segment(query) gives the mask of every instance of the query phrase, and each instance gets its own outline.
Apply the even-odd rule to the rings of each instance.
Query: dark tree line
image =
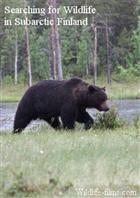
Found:
[[[29,75],[30,76],[29,85],[31,85],[32,77],[34,81],[45,78],[62,79],[63,77],[76,76],[82,77],[88,75],[94,76],[94,82],[96,82],[98,76],[105,75],[108,83],[111,83],[111,75],[118,72],[119,73],[126,71],[134,74],[135,75],[139,75],[140,69],[140,62],[139,57],[140,41],[139,2],[138,0],[109,0],[94,0],[96,1],[86,0],[69,1],[65,0],[64,1],[42,0],[38,1],[32,0],[13,0],[9,2],[8,0],[2,0],[0,7],[1,8],[0,17],[1,21],[0,26],[0,64],[2,79],[6,77],[14,79],[15,77],[15,83],[22,81],[27,81]],[[42,16],[38,14],[25,16],[19,16],[23,18],[28,17],[31,19],[40,19],[45,17],[49,17],[55,21],[54,26],[17,26],[19,27],[11,26],[4,26],[4,18],[6,17],[10,19],[14,15],[5,15],[4,8],[7,4],[12,7],[24,7],[25,3],[30,6],[43,7],[47,8],[50,4],[56,7],[78,5],[79,8],[82,5],[93,5],[97,11],[95,15],[87,15],[90,24],[87,27],[83,26],[56,26],[56,18],[61,16],[62,17],[67,19],[71,17],[78,19],[83,19],[86,15],[75,15],[71,14],[67,15],[63,11],[57,17],[56,13],[49,16]]]

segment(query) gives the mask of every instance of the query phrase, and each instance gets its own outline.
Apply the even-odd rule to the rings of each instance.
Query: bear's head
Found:
[[[93,85],[89,85],[88,87],[87,98],[87,104],[88,108],[95,108],[100,111],[107,111],[109,110],[109,106],[107,104],[107,94],[105,92],[105,87],[101,88]]]

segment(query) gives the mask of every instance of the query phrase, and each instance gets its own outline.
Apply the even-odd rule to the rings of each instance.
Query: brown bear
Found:
[[[90,128],[93,123],[93,119],[90,116],[86,111],[86,108],[95,108],[101,111],[108,111],[109,109],[106,102],[107,100],[107,96],[105,92],[105,88],[101,88],[87,83],[78,78],[71,78],[73,79],[60,81],[56,80],[43,80],[29,88],[24,95],[19,103],[16,113],[14,123],[14,128],[13,132],[16,133],[20,132],[33,120],[37,119],[37,118],[45,120],[48,123],[54,128],[59,128],[60,124],[59,117],[62,119],[63,128],[70,129],[74,129],[76,121],[85,124],[85,129]]]

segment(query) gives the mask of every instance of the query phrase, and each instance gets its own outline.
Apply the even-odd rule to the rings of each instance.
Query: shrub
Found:
[[[20,195],[24,195],[22,194],[26,195],[23,197],[29,197],[27,196],[31,193],[38,192],[38,189],[34,186],[29,185],[25,179],[22,172],[18,173],[13,172],[14,180],[12,181],[8,187],[6,187],[4,186],[6,194],[10,196],[14,197],[18,194],[20,193]]]
[[[130,80],[133,78],[139,77],[140,73],[140,64],[138,63],[136,64],[129,64],[127,68],[122,67],[124,66],[118,65],[117,67],[117,72],[116,70],[117,74],[116,72],[118,78],[121,80],[127,80],[125,79]]]
[[[7,85],[9,85],[13,84],[13,79],[10,75],[6,75],[3,80],[3,83]]]
[[[135,129],[136,129],[136,136],[138,137],[140,134],[140,115],[138,115],[133,121]]]
[[[23,71],[19,73],[18,78],[18,82],[21,84],[26,84],[27,80],[27,74]]]
[[[124,125],[124,121],[122,121],[119,117],[117,112],[115,108],[114,107],[112,108],[107,112],[102,114],[97,113],[96,116],[97,116],[95,122],[95,127],[97,128],[101,128],[114,129],[120,127]]]

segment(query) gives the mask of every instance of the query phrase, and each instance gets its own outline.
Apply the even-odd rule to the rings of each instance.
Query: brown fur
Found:
[[[78,78],[73,78],[69,80],[56,81],[54,80],[44,80],[34,85],[28,89],[25,93],[18,106],[14,122],[14,132],[20,132],[29,124],[31,120],[34,120],[38,118],[44,120],[49,123],[52,127],[56,128],[60,128],[60,122],[58,118],[61,117],[62,122],[64,128],[71,129],[75,128],[75,122],[77,121],[85,124],[85,129],[90,128],[91,124],[93,124],[93,120],[86,111],[86,108],[94,108],[105,111],[108,110],[108,106],[101,107],[102,103],[106,101],[107,97],[103,89],[92,85],[90,85]]]

